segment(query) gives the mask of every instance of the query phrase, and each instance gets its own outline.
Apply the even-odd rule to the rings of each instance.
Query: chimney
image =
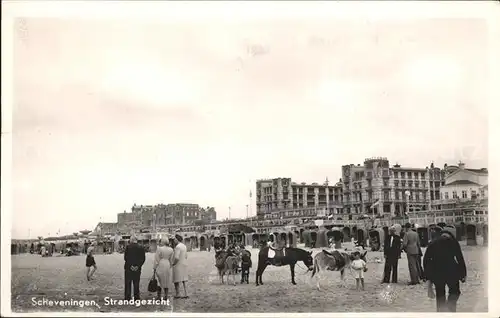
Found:
[[[461,160],[458,165],[459,169],[463,169],[462,170],[465,168],[465,165]]]

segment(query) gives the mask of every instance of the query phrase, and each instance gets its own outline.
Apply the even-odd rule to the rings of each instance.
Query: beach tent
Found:
[[[252,236],[252,244],[251,244],[253,248],[259,247],[258,246],[261,240],[260,237],[261,236],[257,233],[253,233]]]
[[[463,237],[463,233],[465,232],[462,231],[461,224],[459,223],[457,223],[453,226],[455,226],[456,232],[456,239],[459,241],[461,241]]]
[[[303,241],[305,245],[305,247],[310,248],[312,248],[312,236],[310,231],[308,230],[304,230],[302,233]]]
[[[340,250],[344,235],[340,228],[336,227],[334,227],[329,231],[327,233],[328,241],[333,240],[335,248]]]
[[[199,245],[200,251],[207,251],[208,249],[209,244],[209,240],[206,234],[201,234],[198,240],[199,240]]]
[[[317,238],[314,246],[317,248],[325,248],[329,247],[327,233],[328,231],[325,229],[320,229],[317,233]]]
[[[362,246],[366,246],[366,241],[368,237],[368,234],[366,229],[358,228],[357,231],[357,240],[358,244]]]
[[[423,226],[421,227],[416,228],[416,231],[418,235],[420,244],[421,247],[425,247],[428,245],[429,241],[429,230],[427,227]]]
[[[297,242],[297,244],[301,243],[302,240],[301,233],[299,230],[294,230],[296,231],[293,231],[295,235]]]
[[[389,235],[389,227],[387,226],[383,226],[382,228],[384,232],[384,236],[386,239]]]
[[[303,233],[305,230],[304,228],[300,228],[299,231],[299,237],[300,243],[304,244],[305,242],[304,243],[304,238]]]
[[[312,230],[308,230],[310,231],[311,241],[311,248],[314,248],[316,246],[316,242],[318,238],[318,230],[310,229]]]
[[[487,246],[488,244],[488,224],[483,224],[483,245]]]
[[[440,236],[440,231],[441,233],[442,228],[441,228],[435,224],[430,224],[428,228],[430,239],[429,237],[429,241],[433,241],[434,240]]]
[[[184,237],[183,240],[183,242],[186,247],[188,252],[192,251],[192,244],[191,237]]]
[[[252,246],[253,242],[253,241],[252,237],[253,233],[245,233],[244,235],[244,239],[242,243],[243,244],[246,246]]]
[[[273,233],[269,233],[269,241],[272,241],[270,242],[275,243],[279,241],[278,237],[278,233],[276,232],[271,232]]]
[[[351,238],[353,238],[356,242],[357,238],[357,226],[353,226],[351,232]]]
[[[289,243],[288,237],[288,233],[283,231],[284,232],[279,232],[278,236],[279,240],[280,241],[284,241],[287,246]]]
[[[467,246],[473,246],[477,245],[477,239],[476,232],[477,230],[475,225],[473,224],[468,224],[467,223],[466,228]]]
[[[288,246],[294,248],[298,247],[297,246],[298,237],[296,232],[291,231],[287,233],[288,239]]]
[[[379,251],[383,249],[383,245],[385,240],[385,234],[382,228],[372,228],[368,233],[371,251]]]
[[[482,224],[476,224],[476,236],[482,236],[483,234],[483,229]]]
[[[345,226],[342,231],[343,233],[344,242],[349,242],[351,239],[351,231],[349,227]]]

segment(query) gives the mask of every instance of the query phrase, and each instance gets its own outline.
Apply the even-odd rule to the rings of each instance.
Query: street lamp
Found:
[[[407,190],[405,191],[406,201],[406,214],[408,217],[409,219],[409,201],[411,194],[409,190]],[[405,218],[403,216],[403,224]]]

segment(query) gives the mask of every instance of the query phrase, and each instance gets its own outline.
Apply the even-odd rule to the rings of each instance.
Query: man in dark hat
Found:
[[[125,249],[124,258],[125,262],[124,266],[125,272],[125,300],[131,300],[131,286],[133,283],[133,288],[134,300],[140,300],[140,284],[141,270],[146,258],[145,251],[141,246],[137,244],[137,239],[134,235],[129,239],[129,243]]]
[[[398,261],[401,255],[401,239],[397,232],[397,228],[394,226],[389,227],[389,233],[384,244],[384,254],[385,262],[384,271],[384,275],[382,283],[389,283],[390,278],[392,272],[392,283],[397,283],[398,279]]]
[[[427,248],[424,257],[424,273],[425,277],[428,281],[429,286],[429,296],[434,297],[432,286],[434,284],[437,309],[438,312],[456,312],[457,301],[460,295],[460,281],[465,282],[467,271],[461,248],[459,243],[450,231],[442,230],[439,237],[432,241]],[[448,286],[448,300],[446,297],[446,286]]]
[[[414,285],[419,284],[419,271],[418,260],[420,248],[419,238],[418,235],[414,229],[412,229],[411,224],[408,222],[405,226],[405,234],[403,240],[403,250],[406,252],[407,256],[410,279],[409,285]]]

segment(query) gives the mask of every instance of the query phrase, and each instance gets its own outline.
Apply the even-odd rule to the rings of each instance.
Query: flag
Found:
[[[371,205],[370,208],[371,209],[379,205],[380,202],[379,199],[377,199],[374,204]]]

